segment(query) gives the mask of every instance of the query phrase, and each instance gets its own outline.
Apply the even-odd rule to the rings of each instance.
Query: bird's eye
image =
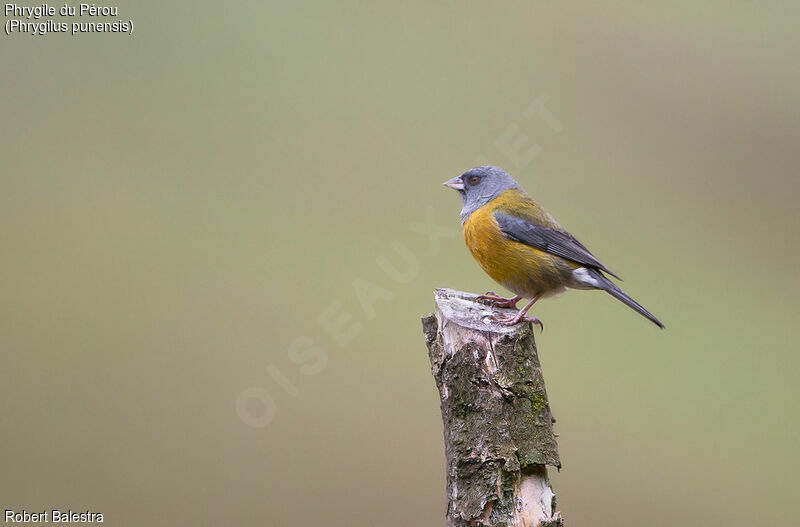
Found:
[[[475,184],[476,184],[480,181],[480,177],[478,176],[471,176],[469,179],[470,183],[474,185]]]

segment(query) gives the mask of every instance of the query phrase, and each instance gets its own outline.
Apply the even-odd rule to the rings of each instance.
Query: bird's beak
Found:
[[[443,185],[458,191],[464,190],[464,184],[460,177],[455,177],[443,183]]]

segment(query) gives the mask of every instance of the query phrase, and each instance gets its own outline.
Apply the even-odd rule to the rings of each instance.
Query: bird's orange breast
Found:
[[[573,267],[565,260],[535,248],[508,238],[500,229],[493,212],[504,205],[509,198],[503,194],[514,191],[507,191],[493,201],[479,208],[470,215],[463,224],[463,234],[467,247],[484,271],[493,279],[514,293],[527,298],[547,296],[562,291],[567,284],[568,276]]]

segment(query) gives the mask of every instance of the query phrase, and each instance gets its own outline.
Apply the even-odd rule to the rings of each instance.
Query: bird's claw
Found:
[[[521,322],[529,322],[540,327],[541,332],[543,332],[544,326],[541,320],[537,318],[518,314],[511,316],[496,314],[490,315],[489,319],[501,325],[508,326],[513,326],[518,324]]]
[[[521,298],[519,297],[505,298],[492,291],[488,291],[486,294],[478,296],[475,300],[480,301],[485,301],[494,306],[504,308],[517,309],[517,304]]]

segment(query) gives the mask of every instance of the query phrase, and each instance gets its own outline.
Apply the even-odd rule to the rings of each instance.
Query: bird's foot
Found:
[[[513,326],[521,322],[529,322],[540,327],[540,329],[543,333],[544,327],[542,322],[540,319],[533,317],[529,317],[522,312],[520,312],[514,315],[494,314],[489,317],[489,319],[494,321],[501,325],[508,326]]]
[[[476,298],[477,301],[485,301],[494,306],[508,308],[517,309],[517,303],[521,300],[521,296],[515,296],[511,298],[505,298],[492,291],[490,291],[485,294],[481,295]]]

